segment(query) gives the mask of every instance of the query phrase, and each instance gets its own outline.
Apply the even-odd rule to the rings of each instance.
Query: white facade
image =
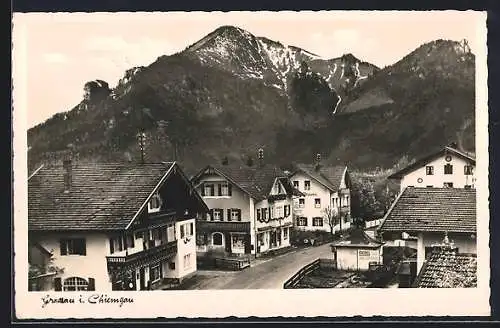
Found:
[[[123,250],[111,253],[110,236],[104,233],[95,232],[81,233],[64,232],[62,233],[52,233],[40,235],[37,239],[40,245],[52,253],[52,265],[64,270],[51,278],[61,278],[62,290],[64,291],[67,284],[75,280],[70,278],[77,278],[81,284],[88,283],[90,279],[94,279],[95,291],[112,291],[112,283],[108,272],[107,257],[124,257],[144,251],[142,234],[134,234],[134,246]],[[175,256],[171,259],[157,264],[143,266],[143,275],[138,268],[135,273],[136,282],[136,289],[139,290],[141,285],[147,287],[149,283],[154,284],[161,283],[163,278],[172,278],[182,280],[196,271],[195,221],[195,219],[190,219],[176,222],[163,228],[169,242],[176,241],[177,249]],[[61,240],[73,240],[80,239],[85,240],[85,255],[62,254],[61,247]],[[157,269],[158,265],[162,267],[156,280],[150,280],[150,269]],[[185,226],[184,238],[181,238],[181,225]],[[160,246],[161,240],[155,240],[155,246]],[[192,225],[192,233],[188,230],[187,225]]]
[[[242,256],[246,254],[253,255],[290,246],[290,234],[293,227],[292,198],[286,195],[286,190],[279,180],[275,179],[274,184],[266,199],[258,201],[240,188],[215,172],[203,174],[197,182],[197,189],[210,209],[222,214],[211,216],[202,222],[198,222],[199,226],[203,224],[204,229],[198,229],[200,235],[206,235],[199,238],[197,245],[197,252],[201,255],[212,252],[221,256],[229,255]],[[219,196],[219,186],[224,186],[224,191],[227,185],[231,185],[229,196],[225,191]],[[228,216],[233,209],[239,210],[240,217],[233,218]],[[269,201],[269,197],[278,196],[283,196],[274,201]],[[285,207],[287,207],[287,215],[285,215]],[[214,192],[210,191],[213,184]],[[201,190],[207,188],[205,192]]]
[[[349,228],[350,224],[345,217],[348,212],[350,215],[350,206],[351,202],[349,189],[346,189],[345,175],[340,183],[340,189],[345,189],[343,195],[339,196],[337,191],[333,192],[313,178],[300,171],[289,177],[294,186],[306,196],[302,197],[294,197],[293,204],[293,208],[295,220],[294,225],[297,229],[310,231],[319,230],[331,232],[331,227],[326,213],[331,210],[333,215],[338,215],[341,205],[343,209],[344,220],[342,223],[342,230]],[[340,223],[334,226],[334,232],[340,230]]]
[[[445,187],[462,188],[469,186],[475,189],[475,166],[463,158],[452,153],[447,153],[408,173],[401,178],[400,183],[401,191],[408,186],[419,187],[433,187],[440,188]],[[448,167],[445,174],[445,168],[448,164]]]
[[[375,248],[341,247],[337,247],[336,252],[337,270],[358,271],[368,271],[370,263],[374,263],[378,264],[382,263],[382,247]]]

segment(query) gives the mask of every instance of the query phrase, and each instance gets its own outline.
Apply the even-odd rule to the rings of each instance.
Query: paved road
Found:
[[[241,271],[235,272],[205,271],[200,270],[196,275],[188,280],[183,287],[186,289],[283,289],[283,283],[304,266],[319,258],[331,258],[333,257],[329,243],[320,246],[298,249],[285,254],[264,260],[257,260],[252,266]]]

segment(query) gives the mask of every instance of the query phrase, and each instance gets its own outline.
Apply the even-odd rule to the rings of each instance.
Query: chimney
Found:
[[[321,166],[321,154],[319,153],[316,154],[315,165],[315,170],[318,171],[320,170]]]
[[[258,158],[260,167],[262,167],[264,163],[264,152],[263,148],[259,148],[258,153]]]
[[[63,160],[64,176],[64,192],[67,193],[69,192],[72,184],[72,160],[69,158]]]

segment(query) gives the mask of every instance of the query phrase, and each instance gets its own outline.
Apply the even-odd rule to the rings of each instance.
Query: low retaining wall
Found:
[[[301,269],[289,279],[285,282],[283,288],[286,289],[291,289],[295,287],[305,276],[316,270],[320,268],[330,268],[335,269],[336,267],[335,261],[332,259],[318,259],[305,266]]]

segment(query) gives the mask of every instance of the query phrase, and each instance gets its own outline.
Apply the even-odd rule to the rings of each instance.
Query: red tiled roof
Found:
[[[407,187],[398,198],[386,214],[380,227],[380,231],[395,231],[400,232],[404,231],[447,232],[466,232],[471,233],[476,232],[476,193],[475,189],[450,188],[421,188]]]
[[[401,179],[405,175],[419,168],[433,160],[448,153],[454,154],[470,162],[471,162],[474,166],[476,162],[475,158],[475,154],[470,154],[462,152],[454,148],[446,146],[446,147],[421,158],[420,159],[388,177],[390,179]]]
[[[293,188],[283,170],[282,170],[276,166],[270,165],[247,167],[249,166],[216,166],[210,165],[201,170],[197,175],[193,177],[192,181],[196,183],[203,174],[208,168],[212,168],[216,171],[241,188],[245,192],[249,194],[253,198],[258,201],[265,199],[269,194],[274,183],[277,178],[283,183],[285,188],[288,193],[296,194],[298,191]]]
[[[64,193],[64,174],[65,170],[62,165],[43,167],[33,176],[28,180],[28,230],[48,230],[52,231],[63,230],[112,230],[125,229],[132,219],[147,200],[155,188],[175,163],[143,164],[108,164],[77,164],[72,166],[72,184],[69,192]]]
[[[345,171],[346,173],[346,166],[320,166],[319,169],[316,169],[316,165],[306,164],[297,164],[295,172],[300,171],[308,175],[326,187],[334,192],[336,192],[340,187],[341,182]]]
[[[424,264],[420,272],[413,285],[414,287],[423,288],[456,288],[477,287],[477,259],[475,254],[461,254],[457,253],[453,250],[445,249],[434,251],[429,258]]]

